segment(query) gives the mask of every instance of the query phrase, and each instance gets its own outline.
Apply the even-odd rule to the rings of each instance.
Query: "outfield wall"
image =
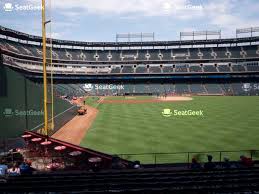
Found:
[[[168,95],[166,96],[175,95],[208,95],[217,96],[224,95],[247,96],[259,96],[259,81],[251,81],[249,80],[245,82],[227,82],[223,83],[217,82],[209,82],[205,80],[202,82],[193,82],[189,81],[183,82],[152,83],[148,82],[136,83],[129,83],[125,82],[119,83],[90,83],[82,84],[81,87],[85,89],[88,95],[99,96],[124,95]]]
[[[26,78],[20,73],[18,73],[7,67],[0,65],[0,78],[1,82],[0,93],[0,138],[11,138],[19,136],[26,130],[36,130],[43,127],[43,89],[42,84],[36,83]],[[67,101],[65,101],[55,95],[54,100],[54,105],[55,125],[54,131],[58,129],[75,116],[77,107],[71,104]],[[50,102],[50,87],[48,91],[49,100]],[[49,113],[49,119],[51,118]]]

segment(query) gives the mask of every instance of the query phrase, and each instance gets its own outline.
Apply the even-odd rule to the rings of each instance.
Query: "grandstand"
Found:
[[[47,66],[47,73],[53,72],[54,79],[62,82],[55,87],[62,93],[70,96],[77,95],[82,95],[84,91],[77,82],[85,83],[86,82],[94,84],[93,80],[98,80],[98,83],[122,83],[127,89],[114,92],[119,95],[134,93],[143,94],[164,93],[177,95],[181,95],[193,93],[198,94],[220,94],[224,95],[228,94],[243,95],[258,94],[258,90],[254,90],[253,87],[246,91],[242,90],[242,86],[246,83],[256,83],[259,70],[259,56],[258,47],[259,37],[254,37],[249,37],[225,39],[191,40],[171,41],[127,42],[84,42],[53,40],[53,49],[52,54],[53,62],[53,66]],[[42,75],[42,51],[38,37],[18,32],[1,26],[0,31],[1,36],[0,41],[0,46],[2,54],[3,64],[17,71],[21,71],[33,80],[41,79]],[[103,90],[97,91],[89,92],[94,95],[109,95],[108,91]],[[70,86],[61,85],[65,80],[73,84],[75,91],[66,88]],[[149,86],[135,86],[140,82],[149,83]],[[227,92],[224,88],[226,83],[231,83]],[[51,56],[48,48],[47,58]],[[160,85],[157,90],[156,83]],[[145,43],[145,49],[141,48]],[[64,44],[67,48],[62,48]],[[127,47],[134,46],[132,49]],[[201,45],[199,48],[195,45]],[[134,88],[129,91],[128,88]]]
[[[145,49],[141,49],[142,42],[132,42],[128,43],[112,42],[102,43],[53,40],[53,45],[52,55],[54,67],[52,69],[55,74],[63,73],[80,75],[91,74],[145,74],[182,73],[207,73],[228,72],[232,73],[239,72],[258,72],[258,58],[259,56],[257,44],[259,37],[251,37],[249,38],[217,39],[185,41],[163,41],[149,42],[145,43]],[[20,69],[25,69],[32,72],[40,72],[42,51],[38,37],[18,32],[1,26],[0,34],[1,34],[0,44],[5,64]],[[134,46],[132,49],[123,48],[123,50],[117,49],[123,47]],[[192,47],[196,45],[203,45],[197,49]],[[246,62],[252,60],[253,67]],[[59,48],[65,44],[67,48]],[[50,58],[50,53],[48,50],[47,57]],[[111,65],[119,65],[112,69]],[[48,71],[51,71],[51,67],[48,67]],[[181,46],[187,47],[189,48],[181,48]],[[162,45],[166,48],[161,49]],[[228,67],[224,66],[228,63]],[[30,43],[34,41],[34,44]],[[247,64],[249,68],[246,68]]]

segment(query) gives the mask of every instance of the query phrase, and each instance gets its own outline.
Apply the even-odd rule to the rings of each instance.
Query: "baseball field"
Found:
[[[182,154],[177,152],[207,152],[213,154],[215,160],[227,156],[231,159],[237,159],[242,154],[249,154],[244,151],[225,153],[221,156],[211,151],[254,150],[259,149],[259,97],[255,96],[202,96],[188,97],[192,100],[161,101],[157,102],[155,97],[106,97],[101,102],[99,98],[89,99],[85,101],[95,105],[99,111],[94,121],[81,142],[81,145],[87,147],[110,154],[141,154],[139,155],[121,155],[125,158],[132,160],[139,160],[146,163],[153,162],[155,157],[156,163],[169,162],[178,162],[187,160],[187,154]],[[163,154],[155,156],[151,154],[144,153],[177,153],[175,154]],[[204,159],[206,155],[197,153],[196,156]],[[102,103],[93,102],[97,100]]]

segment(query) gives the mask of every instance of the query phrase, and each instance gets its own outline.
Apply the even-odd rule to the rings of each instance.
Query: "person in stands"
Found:
[[[18,167],[20,168],[20,172],[22,175],[25,174],[32,174],[33,170],[29,164],[28,165],[27,161],[25,161]]]
[[[216,166],[212,161],[213,157],[211,155],[207,155],[208,160],[209,161],[204,164],[204,169],[209,170],[211,170],[215,168]]]
[[[7,172],[8,168],[8,167],[3,160],[0,160],[0,177],[3,176],[5,176]]]
[[[254,163],[253,163],[252,159],[242,155],[241,154],[240,159],[241,167],[253,167]]]
[[[20,168],[17,167],[17,165],[13,165],[9,170],[8,168],[8,175],[11,176],[19,176],[20,174]]]
[[[192,158],[191,169],[195,169],[193,170],[198,169],[202,168],[201,167],[200,163],[198,162],[196,158]]]
[[[231,168],[231,164],[229,160],[229,158],[225,157],[224,158],[224,162],[223,160],[222,167],[226,169],[227,169]]]
[[[141,168],[140,161],[134,161],[134,163],[133,168],[136,169],[140,169]]]

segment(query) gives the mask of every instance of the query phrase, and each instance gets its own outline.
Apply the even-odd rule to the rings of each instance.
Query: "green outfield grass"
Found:
[[[86,104],[93,107],[97,107],[98,103],[99,97],[95,97],[91,96],[92,97],[87,97],[84,102]]]
[[[192,101],[170,103],[168,102],[139,104],[100,104],[98,107],[99,113],[95,121],[81,143],[81,145],[100,151],[112,154],[162,153],[185,152],[201,152],[221,150],[242,150],[259,149],[259,97],[254,96],[250,97],[234,96],[236,97],[219,96],[221,97],[194,97]],[[203,116],[179,116],[163,117],[162,110],[170,107],[171,111],[178,110],[203,110]],[[187,160],[187,154],[170,154],[168,155],[160,155],[156,157],[157,162],[178,162]],[[154,155],[146,155],[134,156],[127,157],[127,159],[137,159],[148,163],[154,161]],[[249,154],[244,152],[239,152],[235,153],[223,153],[221,157],[228,156],[232,159],[236,159],[242,154]],[[202,160],[204,159],[206,155],[197,153],[196,156]],[[212,153],[217,161],[219,158],[219,153]]]

